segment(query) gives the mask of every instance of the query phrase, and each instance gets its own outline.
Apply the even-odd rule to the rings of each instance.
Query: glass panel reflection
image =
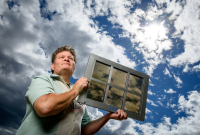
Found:
[[[98,62],[96,62],[95,65],[92,77],[97,79],[103,81],[107,82],[108,80],[110,68],[111,67]]]
[[[128,83],[128,90],[139,93],[139,94],[143,93],[141,91],[143,80],[143,79],[133,75],[130,75]]]
[[[107,99],[106,104],[115,106],[121,108],[122,104],[124,91],[122,90],[120,90],[110,86],[109,89]]]
[[[140,97],[138,96],[127,92],[125,105],[124,109],[132,112],[137,113],[139,112],[140,102]]]
[[[90,86],[88,90],[87,98],[95,100],[101,102],[103,102],[106,88],[106,85],[104,84],[102,84],[98,82],[91,80]]]
[[[127,73],[117,69],[113,68],[112,76],[111,80],[111,84],[124,88],[125,88],[125,85]]]

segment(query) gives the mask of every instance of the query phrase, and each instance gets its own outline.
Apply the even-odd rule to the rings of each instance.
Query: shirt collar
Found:
[[[58,75],[54,74],[51,74],[50,77],[56,79],[56,80],[60,80],[62,82],[66,84],[70,87],[71,87],[72,83],[68,82],[70,83],[68,85],[63,79],[63,78]]]
[[[61,77],[60,76],[55,74],[51,74],[50,76],[51,78],[58,79],[58,81]]]

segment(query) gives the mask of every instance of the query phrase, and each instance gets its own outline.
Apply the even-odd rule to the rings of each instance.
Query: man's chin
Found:
[[[63,68],[62,71],[63,72],[72,74],[73,72],[74,71],[70,68]]]

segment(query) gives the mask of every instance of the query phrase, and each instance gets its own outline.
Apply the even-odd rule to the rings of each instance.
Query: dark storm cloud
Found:
[[[1,19],[6,22],[9,22],[6,24],[0,24],[0,49],[1,47],[0,54],[0,71],[1,75],[0,78],[0,114],[1,118],[0,123],[0,127],[4,130],[0,130],[0,135],[10,135],[15,133],[21,123],[23,117],[25,113],[25,105],[24,96],[28,86],[30,83],[30,77],[24,76],[24,72],[28,70],[29,68],[22,64],[16,61],[15,57],[19,57],[18,56],[14,49],[18,49],[22,44],[26,44],[28,42],[33,42],[38,37],[33,33],[26,29],[27,25],[27,21],[26,17],[21,14],[15,13],[11,10],[7,10],[1,13]]]
[[[3,20],[9,23],[6,25],[0,25],[0,38],[1,36],[0,46],[4,48],[1,48],[4,50],[5,48],[8,49],[12,50],[17,48],[18,47],[22,45],[21,43],[25,44],[28,42],[35,42],[36,38],[37,38],[36,34],[26,29],[27,26],[29,21],[27,19],[29,18],[27,18],[22,14],[15,13],[9,10],[4,12],[3,13]]]
[[[1,118],[0,127],[12,131],[7,133],[10,134],[16,130],[13,130],[18,128],[24,115],[25,111],[25,105],[24,96],[30,83],[30,78],[22,76],[18,78],[15,75],[23,73],[26,69],[26,67],[19,63],[15,61],[11,58],[7,57],[1,53],[0,56],[0,63],[3,64],[0,68],[1,77],[0,78],[0,114]],[[9,78],[13,78],[12,80]],[[4,132],[5,133],[0,133],[2,134],[6,133]]]
[[[1,70],[2,74],[8,75],[10,72],[14,72],[16,74],[23,72],[25,69],[25,67],[21,64],[17,62],[12,58],[7,56],[2,53],[0,53],[0,62],[2,65],[0,68],[0,72]]]
[[[26,7],[30,7],[30,3],[24,2],[18,2],[17,5],[9,5],[10,9],[7,9],[0,13],[1,17],[0,18],[4,23],[0,23],[0,74],[1,72],[0,81],[0,114],[1,118],[0,125],[0,135],[9,135],[14,134],[20,125],[22,120],[24,116],[26,107],[24,97],[33,76],[40,75],[40,70],[50,69],[50,61],[51,55],[55,50],[56,48],[66,44],[69,44],[77,50],[82,50],[79,52],[77,51],[78,59],[90,54],[89,53],[90,49],[86,45],[91,39],[91,37],[87,35],[87,33],[79,30],[77,25],[70,22],[65,22],[59,21],[59,15],[54,17],[55,22],[51,26],[48,19],[38,17],[37,22],[32,21],[28,13],[24,13],[20,11],[20,6]],[[29,47],[33,48],[30,53],[28,52],[21,53],[21,52],[26,51],[25,47]],[[41,59],[40,56],[42,57],[44,50],[45,56],[49,59]],[[82,60],[77,62],[81,65]],[[81,72],[85,69],[82,69],[78,72]],[[80,49],[81,45],[84,47]],[[20,52],[15,51],[19,50],[20,47]],[[34,14],[38,15],[39,12]],[[31,15],[35,16],[33,13]],[[79,37],[77,40],[77,36]]]
[[[8,109],[4,107],[0,107],[0,115],[3,116],[5,116],[1,118],[0,126],[1,125],[3,127],[9,127],[18,128],[18,126],[21,122],[21,117],[19,117],[17,113],[9,110]]]

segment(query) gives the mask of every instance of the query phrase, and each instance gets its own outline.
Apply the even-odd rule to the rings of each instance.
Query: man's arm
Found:
[[[88,87],[88,81],[90,81],[86,78],[84,77],[80,79],[75,83],[75,84],[72,89],[72,90],[69,91],[61,94],[52,93],[44,95],[40,97],[34,102],[33,106],[36,112],[40,117],[44,117],[52,115],[55,115],[59,113],[67,107],[79,94],[83,89],[87,89]]]
[[[119,120],[127,119],[127,115],[123,110],[119,109],[118,108],[117,113],[112,113],[110,112],[103,116],[98,119],[91,121],[85,126],[81,129],[81,134],[84,135],[92,135],[99,131],[110,119],[114,119]]]

